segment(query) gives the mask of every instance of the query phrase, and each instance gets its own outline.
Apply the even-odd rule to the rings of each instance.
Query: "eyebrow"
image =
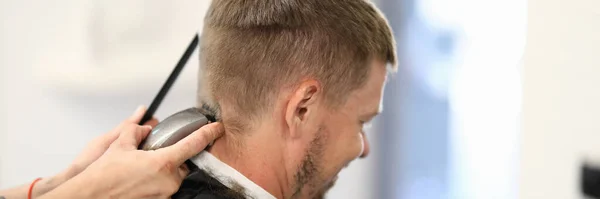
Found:
[[[381,113],[381,110],[376,110],[378,111],[373,112],[368,115],[367,115],[366,119],[368,119],[365,121],[371,121],[373,118]]]
[[[376,116],[380,114],[383,110],[383,105],[381,101],[376,111],[374,111],[368,114],[365,119],[367,120],[365,121],[370,121]]]

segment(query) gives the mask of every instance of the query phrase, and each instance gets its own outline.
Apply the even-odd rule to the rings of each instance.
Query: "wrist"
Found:
[[[36,199],[46,199],[79,198],[96,198],[97,193],[94,188],[90,189],[90,184],[77,177],[71,178],[73,179],[68,179],[64,182],[40,196],[40,197]]]
[[[71,166],[54,176],[44,178],[35,184],[32,190],[32,198],[38,197],[58,187],[73,177],[77,174],[77,170],[75,167]]]
[[[62,183],[58,182],[58,181],[57,177],[46,177],[48,178],[43,178],[32,186],[31,197],[34,198],[38,197],[54,189],[60,185]]]

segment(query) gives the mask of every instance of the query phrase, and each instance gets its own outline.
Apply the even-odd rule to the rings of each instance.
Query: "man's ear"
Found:
[[[309,118],[314,117],[317,107],[318,101],[322,94],[322,90],[321,86],[319,82],[314,80],[308,80],[301,83],[296,89],[292,91],[288,103],[286,107],[285,116],[286,122],[289,128],[290,135],[293,139],[301,136],[299,131],[302,127],[306,125]]]

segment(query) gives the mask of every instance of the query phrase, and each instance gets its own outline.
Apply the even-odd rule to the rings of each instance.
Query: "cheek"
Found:
[[[325,184],[329,183],[336,178],[339,172],[343,169],[352,161],[358,157],[362,149],[362,143],[359,131],[348,126],[344,126],[332,125],[328,130],[329,135],[323,147],[323,155],[320,167],[322,170],[321,175],[323,178]]]
[[[363,140],[359,130],[361,130],[357,124],[347,121],[343,121],[339,120],[330,124],[328,129],[330,134],[329,137],[329,146],[325,147],[328,148],[328,153],[325,154],[331,154],[331,162],[336,164],[336,166],[346,166],[346,164],[360,156],[360,155],[364,149]]]

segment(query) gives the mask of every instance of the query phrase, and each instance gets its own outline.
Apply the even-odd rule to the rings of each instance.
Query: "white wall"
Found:
[[[0,103],[0,188],[26,183],[35,178],[51,175],[66,167],[88,141],[112,128],[133,111],[138,104],[149,104],[194,34],[199,28],[209,1],[186,0],[182,1],[140,0],[129,1],[111,0],[98,1],[84,0],[38,1],[2,0],[0,4]],[[366,185],[375,173],[372,168],[377,155],[373,154],[368,160],[360,160],[341,173],[339,181],[330,196],[334,198],[369,198],[373,193],[372,187]],[[197,58],[195,54],[157,113],[160,119],[174,112],[195,105]]]
[[[2,26],[0,45],[2,90],[2,126],[0,144],[0,188],[28,182],[36,177],[54,174],[67,165],[90,139],[107,131],[124,118],[139,104],[148,104],[162,83],[196,30],[203,14],[200,1],[179,1],[172,3],[161,1],[147,1],[145,8],[140,1],[124,2],[112,0],[102,2],[72,0],[51,2],[39,1],[4,1],[0,3]],[[194,105],[195,93],[195,67],[188,67],[157,115],[164,117],[166,113]],[[156,7],[164,8],[161,13]]]
[[[521,71],[523,54],[526,42],[527,0],[490,0],[486,1],[456,0],[456,7],[466,7],[462,9],[456,9],[455,19],[462,29],[464,36],[461,46],[460,63],[452,70],[449,93],[450,115],[450,152],[451,156],[450,177],[450,199],[518,199],[518,172],[521,101]]]
[[[528,33],[523,72],[524,93],[523,97],[522,144],[520,171],[520,199],[562,199],[581,198],[578,181],[579,167],[585,157],[600,157],[600,1],[594,0],[529,0]]]

